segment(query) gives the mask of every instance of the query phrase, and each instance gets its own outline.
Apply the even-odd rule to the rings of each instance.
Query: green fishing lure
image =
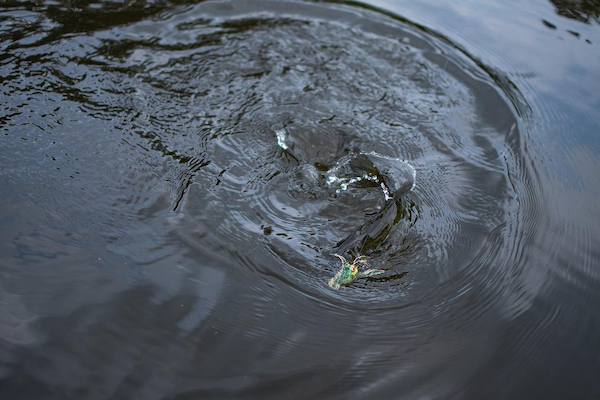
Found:
[[[361,271],[360,267],[368,268],[369,266],[366,256],[360,256],[354,259],[351,265],[342,255],[334,254],[342,261],[342,268],[329,280],[329,286],[337,291],[341,285],[346,285],[350,284],[357,279],[370,276],[378,275],[384,272],[383,270],[372,269],[368,269]]]

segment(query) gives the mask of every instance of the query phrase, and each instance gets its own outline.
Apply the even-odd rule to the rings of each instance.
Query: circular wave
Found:
[[[195,13],[177,14],[167,21],[177,28],[148,50],[139,49],[125,61],[143,67],[145,84],[182,92],[179,105],[202,120],[201,140],[212,144],[208,152],[194,156],[211,162],[193,181],[211,194],[205,197],[189,196],[184,211],[191,216],[201,215],[211,227],[213,240],[243,253],[246,258],[258,257],[271,274],[327,298],[332,295],[325,284],[340,266],[332,255],[337,245],[382,208],[382,194],[377,188],[333,189],[326,184],[327,176],[341,159],[354,152],[372,152],[408,160],[417,170],[416,188],[406,196],[407,208],[372,255],[372,263],[387,269],[384,277],[361,280],[337,294],[349,302],[367,300],[395,308],[409,299],[419,298],[464,274],[474,276],[484,267],[478,259],[492,259],[511,243],[494,244],[514,236],[515,194],[508,158],[516,156],[510,144],[518,134],[519,121],[490,78],[438,42],[405,25],[346,8],[298,5],[296,14],[279,14],[275,3],[262,4],[228,3],[202,5]],[[326,10],[336,18],[314,17],[315,9]],[[175,140],[164,136],[163,142]]]
[[[201,337],[202,357],[218,364],[208,386],[229,391],[235,376],[240,398],[265,384],[265,375],[281,379],[280,371],[290,369],[291,383],[313,388],[314,397],[325,397],[332,392],[355,393],[354,397],[386,398],[377,394],[400,385],[405,393],[437,395],[457,392],[489,359],[504,319],[514,318],[528,306],[532,291],[520,282],[526,260],[521,249],[528,238],[523,223],[534,226],[539,222],[526,152],[522,149],[522,116],[527,109],[510,90],[510,82],[428,32],[380,13],[345,5],[266,1],[206,2],[65,42],[60,54],[78,61],[81,70],[70,94],[75,109],[99,121],[97,129],[111,123],[111,135],[97,135],[99,149],[118,137],[121,157],[137,168],[121,168],[105,179],[112,192],[97,190],[94,200],[109,221],[109,251],[143,263],[165,256],[165,249],[187,248],[194,257],[188,276],[196,276],[209,301],[194,292],[196,281],[187,283],[197,314],[184,317],[181,326]],[[416,170],[414,185],[391,208],[378,179],[357,180],[345,170],[346,161],[359,154],[376,156],[386,160],[404,160]],[[370,265],[385,272],[333,290],[326,283],[340,268],[337,252],[351,256],[368,255]],[[219,352],[225,347],[235,349],[240,371],[232,371]],[[107,207],[97,199],[111,200],[118,208]],[[142,231],[146,238],[142,246],[137,241]],[[156,238],[163,228],[167,237]]]

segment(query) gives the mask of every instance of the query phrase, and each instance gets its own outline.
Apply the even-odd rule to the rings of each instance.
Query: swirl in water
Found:
[[[356,279],[382,274],[385,270],[369,269],[369,264],[366,260],[365,252],[374,253],[379,243],[385,240],[390,231],[400,218],[400,211],[402,207],[401,199],[406,193],[414,188],[416,176],[416,171],[410,164],[403,160],[383,156],[374,152],[366,153],[353,153],[343,157],[330,169],[325,174],[325,179],[327,184],[332,187],[339,187],[336,192],[346,191],[350,186],[367,187],[375,185],[380,188],[383,195],[384,202],[379,212],[363,224],[348,237],[338,244],[337,248],[341,253],[356,256],[351,265],[342,255],[334,254],[342,260],[341,270],[330,281],[329,286],[335,289],[339,289],[340,285],[348,285]],[[290,151],[286,141],[287,135],[284,129],[276,130],[277,144],[285,151]],[[314,180],[320,179],[318,173],[307,164],[305,170],[304,178]]]

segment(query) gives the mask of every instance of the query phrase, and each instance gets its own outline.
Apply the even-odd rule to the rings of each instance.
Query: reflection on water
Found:
[[[555,7],[556,13],[561,16],[588,24],[594,23],[600,23],[599,17],[600,15],[600,4],[595,1],[574,1],[570,0],[564,1],[551,0]],[[577,28],[575,29],[566,29],[566,32],[577,38],[583,38],[587,44],[592,44],[592,42],[584,32],[582,35],[581,29]],[[547,27],[553,30],[559,29],[556,24],[545,19],[542,19],[543,24]]]
[[[600,3],[596,0],[550,0],[556,8],[557,14],[586,23],[596,22],[596,23],[600,22],[599,18],[600,16]]]
[[[580,291],[593,294],[596,253],[593,240],[566,224],[560,228],[577,238],[577,246],[567,248],[554,226],[556,212],[547,199],[559,189],[546,175],[548,160],[540,157],[531,132],[546,118],[510,77],[427,29],[354,5],[251,1],[226,1],[195,4],[152,2],[16,2],[2,6],[1,115],[0,179],[2,215],[0,270],[1,398],[322,398],[516,398],[548,384],[542,377],[526,388],[522,384],[535,360],[552,360],[548,347],[558,338],[575,354],[583,349],[566,338],[597,331],[596,322],[571,312],[582,304],[566,284],[553,303],[544,292],[561,280],[557,270],[579,259],[569,282]],[[326,284],[340,267],[334,253],[369,256],[369,265],[385,272],[333,290]],[[593,372],[577,371],[586,382]],[[564,329],[549,329],[563,320]]]

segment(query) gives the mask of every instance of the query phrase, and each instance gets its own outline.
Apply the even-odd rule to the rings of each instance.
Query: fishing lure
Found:
[[[338,290],[341,285],[347,285],[360,278],[371,276],[378,275],[384,272],[384,270],[371,269],[367,269],[363,271],[360,271],[360,267],[369,267],[366,256],[360,256],[355,258],[351,265],[342,255],[334,254],[342,261],[342,267],[328,283],[331,288]]]

